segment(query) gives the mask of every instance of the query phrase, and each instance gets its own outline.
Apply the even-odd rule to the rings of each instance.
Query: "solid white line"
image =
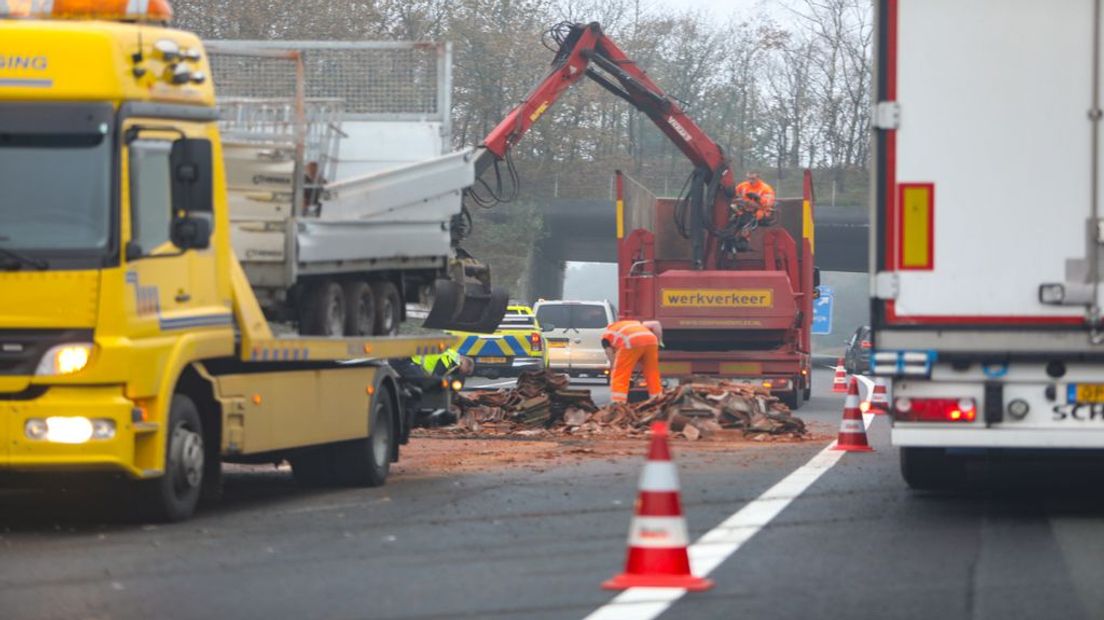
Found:
[[[838,462],[845,452],[831,450],[837,442],[833,441],[806,463],[697,540],[689,549],[691,569],[695,576],[707,576],[775,518],[795,499]],[[625,591],[589,615],[584,620],[652,620],[663,613],[686,593],[685,589],[669,588],[632,588]],[[867,429],[874,418],[874,414],[863,414],[864,423]]]

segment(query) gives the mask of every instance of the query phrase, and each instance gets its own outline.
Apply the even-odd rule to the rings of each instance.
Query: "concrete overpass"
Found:
[[[545,199],[542,206],[546,235],[534,250],[531,260],[531,283],[530,298],[558,298],[562,296],[564,266],[567,261],[596,262],[616,262],[616,229],[615,208],[612,201],[589,200]],[[834,208],[819,206],[817,210],[816,235],[816,264],[822,271],[867,272],[868,212],[863,208]]]

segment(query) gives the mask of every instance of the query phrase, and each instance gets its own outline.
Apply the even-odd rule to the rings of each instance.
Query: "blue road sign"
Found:
[[[814,300],[813,309],[814,313],[812,321],[812,334],[823,335],[831,334],[833,311],[834,292],[832,288],[828,286],[823,285],[818,288],[820,292],[819,297]]]

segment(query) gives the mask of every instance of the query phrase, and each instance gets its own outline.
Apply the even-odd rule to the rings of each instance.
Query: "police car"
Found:
[[[525,370],[541,370],[548,367],[548,349],[545,337],[533,311],[529,306],[512,305],[507,307],[507,311],[499,326],[493,334],[478,334],[463,332],[449,332],[460,338],[456,348],[457,352],[474,360],[473,374],[489,378],[518,375]]]

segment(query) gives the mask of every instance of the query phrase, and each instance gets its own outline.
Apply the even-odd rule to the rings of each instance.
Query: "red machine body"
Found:
[[[476,157],[476,176],[495,166],[497,180],[504,176],[498,166],[505,160],[511,175],[510,150],[570,86],[585,76],[646,114],[695,167],[686,194],[678,199],[658,198],[632,179],[617,173],[620,318],[659,320],[664,327],[665,348],[661,351],[661,369],[665,377],[714,376],[752,381],[768,386],[796,407],[809,394],[812,306],[816,281],[813,263],[813,199],[811,175],[805,172],[803,197],[776,201],[776,223],[753,230],[747,247],[735,251],[732,204],[736,182],[722,148],[603,33],[599,24],[561,24],[551,32],[559,46],[549,74],[486,137]]]
[[[811,173],[805,172],[803,197],[779,199],[776,210],[778,223],[752,230],[749,250],[731,255],[721,255],[716,269],[693,269],[691,242],[680,235],[674,224],[675,199],[657,198],[628,176],[617,173],[619,311],[622,318],[660,321],[664,328],[665,346],[659,358],[663,377],[711,376],[754,382],[769,388],[795,407],[808,398],[811,368],[811,328],[816,275],[813,260],[812,226],[814,206]]]

